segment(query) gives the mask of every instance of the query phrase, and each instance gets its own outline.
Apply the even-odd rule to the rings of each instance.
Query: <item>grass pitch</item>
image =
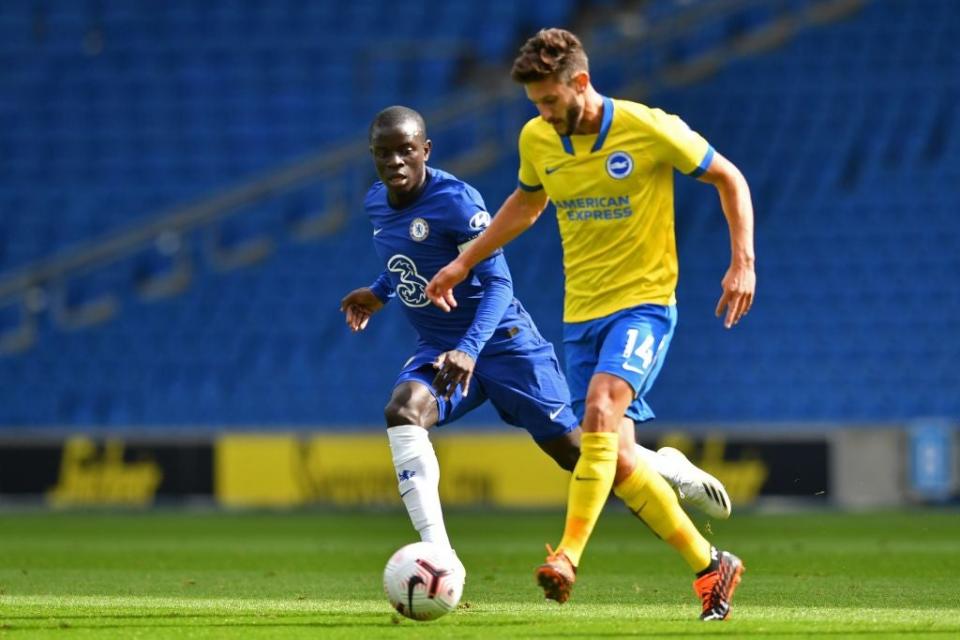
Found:
[[[733,619],[723,623],[700,623],[688,573],[681,560],[624,510],[607,509],[587,550],[572,600],[562,607],[543,600],[531,574],[543,557],[542,544],[558,540],[563,519],[561,513],[453,513],[447,523],[469,575],[461,609],[434,623],[416,623],[394,615],[381,592],[381,571],[392,550],[415,538],[404,513],[352,514],[337,513],[245,514],[161,512],[124,514],[0,513],[0,638],[563,638],[708,636],[761,637],[960,637],[960,514],[954,511],[919,511],[891,514],[847,515],[821,512],[789,515],[736,514],[731,521],[709,523],[713,542],[740,555],[748,568],[734,603]]]

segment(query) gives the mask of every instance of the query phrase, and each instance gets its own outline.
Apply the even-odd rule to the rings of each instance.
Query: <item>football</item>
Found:
[[[391,556],[384,571],[384,589],[393,608],[402,615],[413,620],[426,621],[437,619],[455,609],[462,595],[465,577],[458,562],[449,549],[427,542],[417,542],[402,547]]]

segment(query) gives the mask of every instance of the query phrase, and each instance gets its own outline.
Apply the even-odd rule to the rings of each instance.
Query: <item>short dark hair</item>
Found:
[[[589,71],[588,58],[579,39],[572,33],[563,29],[552,28],[541,30],[525,42],[513,64],[511,75],[514,81],[523,84],[540,81],[555,76],[559,81],[567,82],[578,72]]]
[[[416,127],[418,132],[422,137],[422,139],[426,139],[426,127],[424,119],[420,113],[415,110],[408,107],[398,105],[385,108],[376,115],[370,125],[368,132],[368,140],[372,143],[372,137],[375,129],[401,126],[408,122],[412,122]]]

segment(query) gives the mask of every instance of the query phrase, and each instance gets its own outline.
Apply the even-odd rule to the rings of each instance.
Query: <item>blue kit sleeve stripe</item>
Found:
[[[688,175],[692,177],[697,178],[704,174],[710,165],[715,154],[714,148],[708,145],[708,149],[704,157],[698,166],[691,172]]]

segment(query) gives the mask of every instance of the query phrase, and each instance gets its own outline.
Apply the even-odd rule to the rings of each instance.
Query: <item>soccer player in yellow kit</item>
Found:
[[[581,455],[571,478],[565,529],[560,545],[535,572],[548,597],[564,603],[569,597],[581,556],[611,488],[656,535],[675,548],[696,574],[694,588],[702,602],[701,620],[724,620],[729,615],[731,598],[743,571],[742,561],[731,553],[715,549],[696,529],[663,479],[634,454],[634,424],[654,417],[644,398],[661,367],[677,320],[675,291],[678,275],[672,183],[674,169],[716,186],[730,231],[732,257],[716,312],[730,329],[750,310],[755,290],[752,207],[748,185],[740,171],[676,116],[633,102],[604,97],[591,86],[587,56],[575,35],[562,29],[546,29],[526,41],[513,65],[512,74],[540,113],[521,130],[519,183],[484,233],[431,280],[426,293],[441,309],[456,306],[452,290],[478,262],[534,224],[550,198],[556,206],[563,247],[565,277],[564,332],[567,378],[583,431]]]

